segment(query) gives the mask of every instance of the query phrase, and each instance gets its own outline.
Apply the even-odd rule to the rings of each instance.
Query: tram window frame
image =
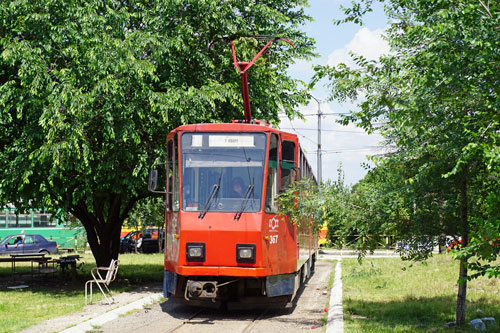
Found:
[[[31,228],[32,226],[32,216],[31,211],[26,212],[28,213],[17,213],[16,216],[17,224],[19,228]]]
[[[267,180],[266,185],[265,203],[264,205],[266,213],[277,213],[279,208],[278,201],[278,184],[279,174],[278,170],[279,156],[279,148],[280,148],[278,135],[274,133],[271,133],[270,138],[268,156]]]
[[[173,186],[174,182],[173,180],[174,172],[173,167],[174,169],[173,152],[173,146],[174,144],[172,139],[167,142],[167,149],[166,178],[167,178],[166,185],[166,211],[172,211],[173,203]]]
[[[8,211],[7,218],[8,224],[8,228],[19,228],[18,223],[16,211],[17,210],[11,209]]]
[[[290,185],[292,183],[293,171],[295,169],[296,145],[294,141],[286,140],[281,141],[281,148],[280,171],[280,191],[285,191]]]
[[[177,135],[174,138],[174,174],[173,181],[174,179],[173,190],[173,210],[174,212],[178,212],[180,208],[179,189],[179,160],[180,162],[179,153],[179,149]]]
[[[42,210],[40,211],[34,211],[33,214],[33,225],[35,228],[38,227],[53,227],[56,225],[56,221],[52,217],[46,210]]]
[[[166,193],[167,201],[167,205],[166,210],[175,212],[179,211],[180,204],[179,199],[179,173],[178,160],[179,162],[178,153],[179,153],[177,136],[167,142],[167,163],[166,167],[167,179]]]
[[[6,228],[7,226],[7,212],[5,210],[1,210],[3,211],[0,211],[0,228]]]

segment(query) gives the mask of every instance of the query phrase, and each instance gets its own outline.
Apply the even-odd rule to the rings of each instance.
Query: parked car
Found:
[[[164,238],[162,232],[159,232],[158,228],[148,228],[144,230],[141,247],[141,251],[144,253],[151,253],[160,252],[160,250],[163,250],[163,244]]]
[[[120,239],[120,253],[135,252],[136,243],[138,244],[137,245],[139,251],[141,245],[139,241],[142,239],[142,235],[141,231],[132,231]]]
[[[13,254],[45,253],[50,254],[54,254],[58,252],[57,243],[54,241],[49,241],[42,236],[38,234],[16,234],[5,237],[0,243],[0,255]]]

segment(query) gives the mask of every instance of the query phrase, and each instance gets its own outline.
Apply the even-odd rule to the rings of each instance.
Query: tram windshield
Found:
[[[220,133],[216,132],[204,133],[197,132],[195,133],[184,133],[181,138],[182,202],[182,210],[187,211],[195,211],[204,212],[208,211],[231,212],[255,212],[260,211],[262,194],[263,174],[265,163],[266,137],[265,133],[228,132]]]

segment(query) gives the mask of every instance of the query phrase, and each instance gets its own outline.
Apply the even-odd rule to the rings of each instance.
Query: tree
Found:
[[[314,180],[307,178],[295,181],[288,186],[287,189],[280,193],[279,198],[279,211],[281,215],[288,215],[290,222],[305,230],[307,230],[309,226],[313,233],[318,231],[322,224],[321,218],[322,212],[321,205],[322,207],[323,202],[319,194],[319,186],[312,181]]]
[[[300,91],[299,82],[290,78],[284,71],[294,59],[311,57],[313,41],[300,30],[300,25],[309,19],[304,13],[305,0],[278,0],[265,2],[217,1],[140,1],[131,2],[115,0],[95,1],[37,1],[17,0],[0,2],[0,204],[12,203],[22,210],[30,206],[48,207],[72,214],[80,220],[86,230],[89,244],[99,266],[107,266],[112,258],[117,258],[121,225],[137,201],[148,196],[146,186],[147,172],[154,161],[164,155],[164,141],[167,133],[176,126],[189,123],[224,121],[242,117],[238,74],[231,65],[231,48],[220,43],[208,51],[210,41],[225,35],[275,35],[292,39],[297,47],[292,50],[278,44],[273,46],[249,73],[254,116],[277,122],[280,109],[293,116],[295,106],[304,101],[306,95]],[[255,51],[252,39],[240,41],[242,59]]]
[[[129,214],[128,223],[129,226],[132,225],[136,226],[136,231],[140,224],[143,228],[147,226],[153,226],[158,228],[158,250],[162,253],[162,248],[161,243],[163,239],[161,235],[163,230],[165,227],[165,219],[164,221],[165,212],[164,197],[157,196],[155,197],[149,197],[141,200],[137,202],[135,206]],[[136,250],[137,252],[137,245]]]
[[[381,159],[381,171],[396,179],[399,189],[393,187],[389,193],[397,193],[408,218],[407,222],[400,221],[396,230],[407,236],[441,236],[444,231],[461,237],[463,247],[458,256],[460,264],[456,319],[458,326],[465,322],[467,279],[478,275],[468,275],[469,261],[483,245],[490,250],[479,252],[481,259],[496,260],[499,253],[491,244],[498,235],[500,194],[500,153],[498,146],[500,135],[499,93],[500,7],[496,4],[474,1],[393,0],[385,2],[385,11],[392,22],[385,35],[391,47],[391,54],[382,57],[378,63],[368,61],[361,57],[355,57],[359,69],[351,69],[342,64],[334,68],[324,67],[318,69],[317,79],[326,76],[330,78],[332,97],[341,100],[356,100],[363,92],[363,98],[358,104],[360,108],[344,119],[344,123],[355,122],[371,132],[374,122],[384,123],[379,129],[393,150]],[[371,9],[372,0],[358,2],[345,10],[346,18],[337,22],[361,22],[363,14]],[[473,267],[481,274],[490,273],[495,276],[495,271],[475,260]],[[423,246],[418,253],[424,254],[430,250]]]

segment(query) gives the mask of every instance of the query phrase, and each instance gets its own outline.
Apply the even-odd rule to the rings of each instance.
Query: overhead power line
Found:
[[[325,113],[320,113],[322,114],[317,113],[311,114],[303,114],[301,115],[305,117],[310,116],[315,116],[322,115],[320,116],[331,115],[348,115],[352,113],[344,112],[327,112]],[[285,114],[278,114],[278,117],[281,118],[287,118],[289,117]]]
[[[379,149],[384,147],[366,147],[364,148],[350,148],[334,150],[322,150],[322,153],[329,154],[336,154],[353,152],[372,151],[374,151],[374,149]],[[312,154],[317,152],[306,152],[306,154]]]
[[[363,134],[367,134],[367,132],[362,131],[358,131],[340,130],[330,130],[322,129],[323,132],[335,132],[352,133]],[[317,129],[309,128],[293,128],[283,127],[279,129],[285,129],[302,130],[306,130],[317,131]]]

